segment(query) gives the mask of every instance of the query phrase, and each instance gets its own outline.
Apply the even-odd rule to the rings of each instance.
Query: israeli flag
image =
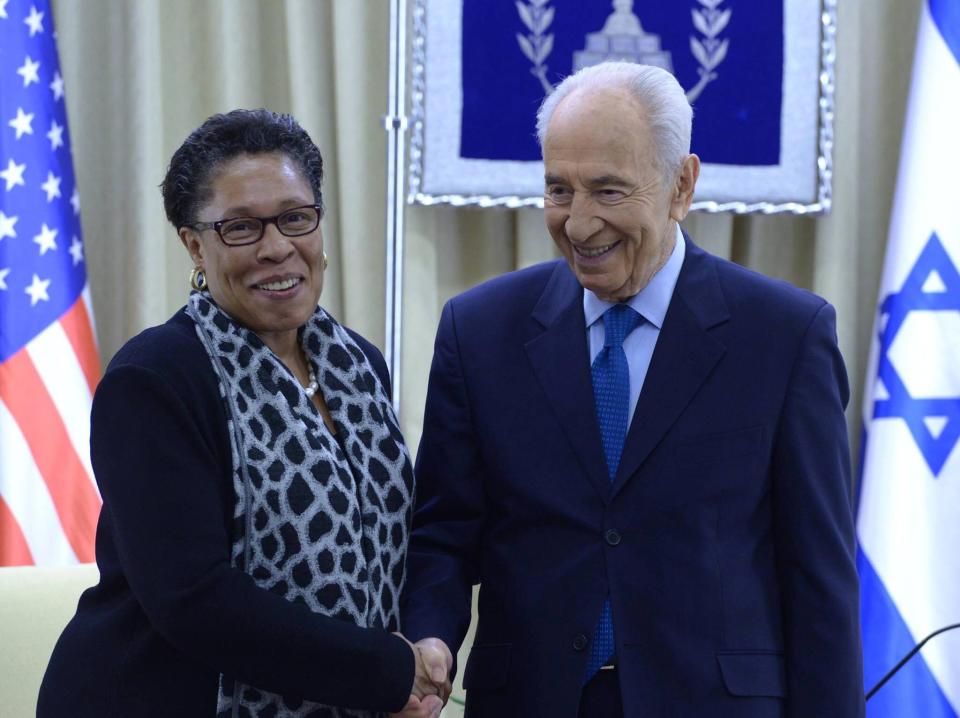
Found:
[[[960,391],[960,170],[960,0],[926,0],[922,11],[894,205],[864,400],[864,442],[858,524],[865,682],[868,689],[922,638],[944,625],[960,622]],[[938,635],[868,703],[867,718],[960,718],[960,630]]]

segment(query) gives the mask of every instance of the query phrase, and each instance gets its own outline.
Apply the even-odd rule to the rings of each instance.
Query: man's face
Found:
[[[691,200],[700,164],[695,155],[688,155],[682,166],[671,170],[669,183],[656,163],[653,146],[644,113],[625,90],[614,88],[576,90],[558,105],[547,128],[543,149],[545,168],[545,217],[548,231],[582,286],[606,301],[623,301],[640,292],[671,255],[675,240],[675,221],[683,220]]]

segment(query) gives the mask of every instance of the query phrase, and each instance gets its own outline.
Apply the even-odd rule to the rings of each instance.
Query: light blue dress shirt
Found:
[[[632,419],[647,372],[680,271],[685,255],[685,244],[681,230],[677,224],[675,246],[667,262],[651,279],[647,286],[626,302],[646,320],[625,338],[623,347],[628,362],[630,385],[629,415]],[[591,365],[604,345],[604,332],[603,313],[614,304],[598,298],[592,291],[584,289],[583,303],[590,354]]]

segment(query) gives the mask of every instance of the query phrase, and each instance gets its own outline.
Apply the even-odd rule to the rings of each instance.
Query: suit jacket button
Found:
[[[610,529],[605,532],[605,539],[609,546],[614,546],[618,545],[621,541],[621,535],[616,529]]]
[[[581,651],[585,649],[588,643],[587,637],[583,634],[578,634],[573,641],[573,648],[577,651]]]

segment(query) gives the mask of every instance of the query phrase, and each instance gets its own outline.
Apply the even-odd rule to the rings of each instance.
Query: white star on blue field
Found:
[[[878,376],[886,388],[888,397],[876,400],[874,406],[874,418],[900,418],[904,420],[934,477],[938,476],[960,436],[960,396],[928,397],[913,397],[889,356],[890,349],[909,314],[914,311],[960,311],[960,274],[935,232],[930,237],[899,292],[889,294],[880,305],[880,313],[887,318],[879,337]],[[939,276],[942,286],[938,285],[935,291],[923,291],[927,281],[935,274]],[[937,435],[929,428],[924,419],[946,420]],[[933,346],[912,347],[911,351],[935,351]],[[960,357],[947,357],[943,360],[949,364],[960,362]]]

